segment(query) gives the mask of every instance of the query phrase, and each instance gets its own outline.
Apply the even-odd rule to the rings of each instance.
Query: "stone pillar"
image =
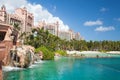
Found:
[[[3,80],[2,69],[2,61],[0,61],[0,80]]]

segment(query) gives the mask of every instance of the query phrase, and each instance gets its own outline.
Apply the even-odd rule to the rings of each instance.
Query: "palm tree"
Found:
[[[20,31],[20,28],[18,23],[14,23],[14,25],[13,25],[16,30],[19,31]]]

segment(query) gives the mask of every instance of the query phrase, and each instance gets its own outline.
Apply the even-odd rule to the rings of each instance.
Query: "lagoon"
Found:
[[[120,80],[120,59],[119,57],[115,58],[83,58],[85,59],[77,58],[69,58],[63,57],[65,58],[60,58],[55,60],[47,61],[43,61],[39,63],[37,63],[33,65],[29,68],[28,69],[24,69],[9,71],[5,71],[4,74],[4,80]]]

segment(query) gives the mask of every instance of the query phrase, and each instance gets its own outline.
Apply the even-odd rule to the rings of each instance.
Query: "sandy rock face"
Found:
[[[14,47],[10,52],[10,65],[14,66],[19,67],[25,68],[32,64],[34,61],[34,53],[33,49],[27,46],[21,46],[17,47]]]

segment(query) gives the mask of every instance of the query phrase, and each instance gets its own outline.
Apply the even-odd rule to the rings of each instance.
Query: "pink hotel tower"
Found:
[[[31,29],[34,25],[34,18],[33,14],[28,12],[26,8],[27,7],[21,8],[17,8],[13,14],[7,13],[6,9],[7,8],[3,5],[0,10],[0,23],[8,24],[12,25],[17,24],[19,24],[20,30],[22,33],[25,32],[31,32]]]

